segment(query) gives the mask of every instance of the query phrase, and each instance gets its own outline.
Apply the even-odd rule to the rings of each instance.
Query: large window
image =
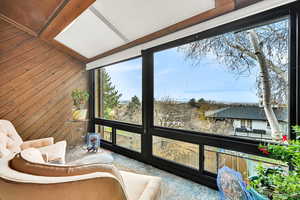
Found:
[[[196,181],[209,186],[216,187],[215,179],[218,169],[226,165],[240,172],[246,181],[249,176],[255,175],[255,169],[260,163],[267,167],[280,166],[287,169],[282,163],[268,158],[257,150],[259,143],[274,142],[285,136],[291,137],[289,130],[291,126],[296,124],[299,109],[296,105],[298,101],[297,59],[296,55],[299,50],[296,34],[297,30],[296,17],[288,8],[279,8],[228,24],[168,43],[144,50],[141,58],[128,60],[117,64],[102,67],[94,71],[95,83],[95,119],[96,131],[102,134],[103,146],[122,154]]]
[[[289,35],[289,18],[285,18],[253,28],[224,34],[197,41],[173,48],[154,53],[154,126],[186,130],[252,139],[267,140],[277,139],[288,134],[288,77],[289,55],[288,41]]]
[[[105,67],[99,69],[95,71],[96,92],[95,95],[95,111],[96,117],[104,119],[136,124],[142,124],[142,71],[141,58],[136,59]]]

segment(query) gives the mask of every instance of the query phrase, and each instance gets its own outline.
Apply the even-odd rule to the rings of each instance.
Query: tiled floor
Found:
[[[111,153],[114,159],[114,165],[121,170],[125,170],[147,175],[158,176],[162,178],[163,182],[163,200],[215,200],[219,199],[216,191],[204,186],[166,172],[145,164],[129,158],[120,155],[115,153]],[[101,156],[97,153],[86,153],[82,148],[77,148],[67,153],[67,161],[73,161],[79,159],[77,162],[81,163],[86,162],[95,163]]]

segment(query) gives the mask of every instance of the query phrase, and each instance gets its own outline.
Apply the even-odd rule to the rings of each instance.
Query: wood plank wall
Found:
[[[71,118],[72,100],[70,96],[71,92],[74,88],[87,88],[87,82],[88,76],[84,69],[84,64],[48,45],[39,39],[28,34],[3,21],[0,20],[0,119],[6,119],[12,121],[21,136],[24,140],[53,136],[57,141],[65,138],[64,131],[65,121]]]

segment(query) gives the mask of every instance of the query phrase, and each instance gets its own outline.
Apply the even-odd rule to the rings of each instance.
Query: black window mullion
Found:
[[[205,161],[204,158],[205,158],[204,155],[204,145],[200,144],[199,147],[199,156],[198,154],[199,158],[199,168],[200,174],[203,174]]]
[[[111,127],[115,127],[113,128],[120,129],[126,131],[132,132],[138,134],[142,134],[143,132],[143,127],[140,125],[130,124],[122,122],[107,120],[102,119],[98,118],[95,118],[95,123],[101,125]]]
[[[89,95],[90,93],[88,109],[89,111],[89,118],[88,131],[91,132],[95,132],[95,91],[95,70],[92,70],[88,72],[89,79],[88,84],[89,82]]]
[[[144,129],[142,137],[142,156],[145,161],[150,162],[149,160],[152,156],[152,141],[151,128],[153,125],[153,53],[144,51],[142,53],[142,64],[143,62],[142,77],[143,84],[142,90],[143,98],[142,96],[143,102],[142,100],[143,108],[143,127]]]
[[[289,112],[290,138],[292,139],[296,139],[295,135],[291,129],[291,126],[295,125],[299,123],[299,118],[296,113],[299,113],[299,102],[298,104],[299,96],[299,42],[299,12],[296,10],[291,9],[290,13],[289,32]]]
[[[112,127],[112,144],[115,145],[116,145],[116,128]]]
[[[295,78],[296,90],[295,95],[296,107],[296,111],[295,115],[296,117],[295,124],[300,124],[300,103],[299,104],[300,98],[299,99],[300,93],[300,79],[299,81],[300,75],[300,35],[299,37],[300,31],[300,3],[298,3],[297,9],[295,13],[295,22],[294,27],[295,25],[295,31],[296,37],[295,55],[296,74]]]

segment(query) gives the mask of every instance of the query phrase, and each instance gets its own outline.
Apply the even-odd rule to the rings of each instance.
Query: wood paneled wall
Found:
[[[88,77],[85,71],[84,64],[48,45],[39,39],[28,34],[18,29],[4,21],[0,21],[0,119],[6,119],[12,121],[22,138],[26,140],[52,136],[57,140],[61,140],[65,137],[63,129],[66,120],[71,119],[72,100],[70,96],[71,92],[74,88],[87,88],[87,81]]]

